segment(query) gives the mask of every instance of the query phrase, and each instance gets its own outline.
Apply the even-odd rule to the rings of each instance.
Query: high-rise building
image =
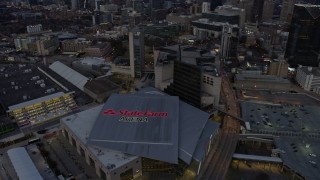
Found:
[[[211,105],[218,106],[220,96],[221,78],[215,63],[215,57],[212,53],[198,49],[194,47],[186,46],[175,45],[164,47],[154,52],[155,62],[155,87],[160,89],[165,92],[172,95],[179,96],[184,101],[196,107],[202,108]]]
[[[222,58],[228,59],[233,58],[235,59],[237,56],[238,36],[239,32],[239,28],[233,28],[233,26],[227,23],[223,25],[223,27],[221,41],[221,54]]]
[[[261,20],[264,21],[268,21],[272,20],[274,9],[274,0],[264,0],[263,10]]]
[[[254,22],[259,21],[261,20],[264,7],[263,8],[264,4],[264,0],[255,0],[253,1],[252,14],[251,21]]]
[[[131,76],[135,78],[141,78],[144,65],[144,33],[143,29],[138,27],[134,27],[134,28],[130,30],[129,35],[129,46],[130,60],[130,64]]]
[[[138,12],[136,13],[144,14],[144,5],[143,0],[133,0],[132,3],[134,4],[132,4],[134,11]]]
[[[241,0],[238,5],[239,8],[244,9],[245,13],[245,21],[250,21],[251,23],[252,18],[252,14],[253,0]]]
[[[291,22],[291,21],[293,10],[294,4],[299,0],[283,0],[282,3],[281,11],[280,16],[280,20],[284,22]]]
[[[210,10],[210,2],[203,2],[202,5],[202,13],[209,12]]]
[[[71,0],[71,8],[72,10],[76,10],[80,8],[79,5],[79,0]]]
[[[149,2],[151,10],[153,9],[158,10],[156,9],[161,9],[162,7],[162,3],[163,5],[162,0],[149,0]]]
[[[289,64],[294,67],[299,64],[305,66],[315,66],[313,67],[319,66],[320,52],[320,5],[302,4],[295,4],[291,23],[289,29],[289,36],[285,56],[288,60]]]

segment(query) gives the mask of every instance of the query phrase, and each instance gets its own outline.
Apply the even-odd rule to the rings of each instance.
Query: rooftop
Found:
[[[304,66],[297,68],[301,70],[306,74],[309,75],[320,76],[320,68],[318,67],[311,67]]]
[[[275,141],[277,148],[282,150],[286,153],[281,153],[281,157],[284,165],[285,165],[297,173],[301,175],[307,179],[319,179],[320,175],[319,167],[320,163],[319,155],[320,147],[320,143],[318,139],[303,137],[282,137],[278,138],[275,138]]]
[[[300,135],[300,134],[315,133],[320,131],[320,126],[318,118],[320,114],[320,107],[316,106],[307,105],[277,104],[267,104],[252,102],[246,101],[248,102],[241,102],[242,115],[243,119],[245,119],[250,122],[251,130],[257,132],[263,132],[265,131],[278,133],[280,135],[284,133],[292,133]]]
[[[94,124],[100,113],[104,105],[100,105],[93,108],[80,112],[76,114],[65,117],[61,119],[61,122],[67,126],[78,138],[83,144],[87,144],[87,140]],[[93,154],[95,154],[97,158],[103,164],[107,167],[113,167],[112,164],[116,166],[114,167],[119,167],[132,161],[137,159],[139,157],[130,155],[118,151],[112,150],[105,148],[97,147],[93,146],[89,146],[89,148]]]
[[[41,180],[43,179],[38,170],[35,166],[29,155],[24,147],[17,147],[7,151],[8,155],[18,177],[22,180],[33,180],[38,179],[36,180]]]
[[[122,89],[119,86],[109,80],[103,79],[104,80],[99,80],[95,79],[95,80],[88,81],[85,85],[84,88],[86,88],[93,92],[97,94],[100,94],[105,92],[112,91],[118,89]]]
[[[83,88],[86,83],[87,83],[88,79],[88,78],[82,75],[76,71],[67,66],[62,63],[58,61],[55,62],[49,66],[49,68],[61,76],[74,85],[78,88],[83,91]]]
[[[30,64],[0,64],[0,104],[6,108],[18,104],[28,101],[46,96],[60,92],[65,92],[64,90],[44,74],[38,70],[37,66]]]
[[[178,163],[178,138],[179,112],[178,114],[179,101],[178,97],[168,96],[154,96],[150,95],[140,96],[128,94],[113,94],[108,99],[100,113],[94,125],[89,137],[89,144],[95,145],[101,147],[110,148],[131,154],[141,156],[173,163]]]
[[[239,80],[255,81],[270,82],[277,83],[281,83],[290,84],[289,80],[287,79],[286,79],[272,75],[264,75],[248,74],[236,74],[236,79]]]
[[[214,75],[218,74],[218,71],[214,64],[215,62],[215,55],[208,51],[191,46],[187,45],[182,45],[184,46],[180,46],[181,54],[181,62],[192,65],[198,66],[202,68],[204,72],[211,73]],[[167,46],[160,49],[159,57],[158,58],[157,65],[161,65],[174,61],[178,61],[179,59],[179,45],[173,45],[171,46]]]

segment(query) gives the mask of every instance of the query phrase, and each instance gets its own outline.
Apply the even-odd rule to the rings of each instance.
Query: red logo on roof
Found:
[[[103,116],[104,115],[119,116],[117,115],[126,116],[136,116],[153,117],[166,117],[168,116],[168,112],[161,112],[145,111],[133,111],[123,110],[117,111],[113,109],[107,109],[102,112]]]

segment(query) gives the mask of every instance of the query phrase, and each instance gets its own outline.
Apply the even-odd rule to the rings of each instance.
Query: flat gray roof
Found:
[[[290,84],[289,80],[287,79],[286,79],[272,75],[263,75],[247,74],[236,74],[236,79],[239,80],[256,81],[266,82],[281,83]]]
[[[263,161],[267,162],[282,163],[282,162],[281,158],[277,157],[260,156],[256,155],[240,154],[235,153],[233,156],[233,158],[237,159],[252,160]]]
[[[147,95],[141,96],[129,94],[112,94],[103,107],[94,125],[89,137],[89,144],[95,145],[100,147],[111,148],[123,152],[140,156],[159,160],[177,164],[178,160],[179,110],[179,101],[178,97],[170,96],[161,96]]]
[[[250,124],[252,131],[265,130],[278,132],[282,131],[303,132],[301,133],[314,132],[318,132],[320,129],[320,125],[318,119],[320,115],[320,107],[316,106],[305,105],[279,104],[271,104],[273,103],[266,104],[254,102],[247,101],[245,102],[241,102],[242,117],[245,121],[250,122]]]
[[[70,68],[62,63],[58,61],[55,62],[49,66],[49,68],[74,85],[81,90],[84,91],[84,86],[87,82],[89,79],[86,77],[82,75],[76,71]]]
[[[9,158],[14,168],[16,173],[20,180],[41,180],[43,179],[38,170],[35,166],[29,155],[24,147],[16,147],[18,148],[14,148],[7,151]]]
[[[87,140],[94,124],[99,115],[100,112],[103,106],[104,105],[100,105],[90,109],[80,112],[76,114],[65,117],[61,119],[61,123],[68,127],[77,137],[83,144],[87,144]],[[115,167],[119,167],[132,161],[137,159],[139,157],[130,155],[117,151],[105,148],[92,146],[87,146],[91,152],[95,155],[98,160],[107,167],[111,164],[115,164]]]
[[[314,179],[319,179],[320,175],[320,158],[319,160],[320,152],[320,143],[319,139],[312,138],[308,138],[300,137],[302,138],[290,137],[282,137],[278,138],[274,138],[277,148],[282,150],[285,152],[280,154],[283,161],[283,164],[304,177],[309,180]],[[306,147],[307,144],[310,144],[309,148]],[[316,155],[316,157],[311,156],[310,154]]]

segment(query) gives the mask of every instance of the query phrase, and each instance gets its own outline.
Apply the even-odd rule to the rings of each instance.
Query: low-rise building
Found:
[[[236,74],[235,77],[235,82],[234,84],[235,88],[243,90],[247,89],[256,90],[261,90],[280,91],[289,91],[292,89],[292,85],[288,79],[283,79],[283,78],[271,75],[264,75],[246,74]]]
[[[85,48],[89,47],[90,46],[92,42],[87,40],[83,38],[77,38],[79,39],[71,40],[65,40],[61,42],[62,50],[64,52],[84,52]]]
[[[311,91],[319,92],[320,82],[320,68],[318,67],[313,67],[301,66],[297,68],[296,78],[295,76],[295,78],[297,82],[304,90]]]

